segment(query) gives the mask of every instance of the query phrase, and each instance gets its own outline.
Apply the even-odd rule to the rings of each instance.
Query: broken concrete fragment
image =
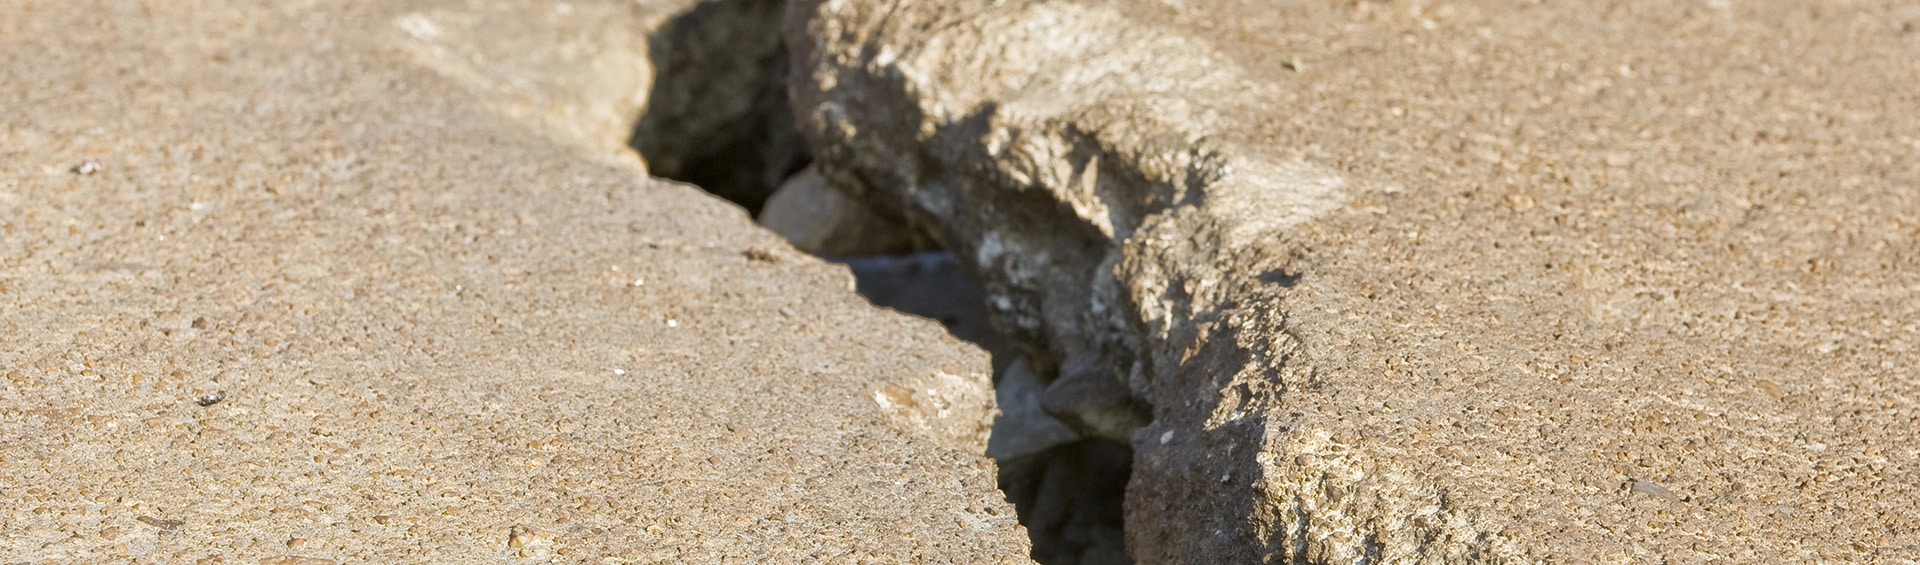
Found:
[[[983,277],[1000,331],[1016,337],[1044,379],[1073,378],[1067,360],[1098,359],[1122,393],[1152,407],[1152,423],[1124,435],[1136,451],[1127,502],[1128,548],[1143,563],[1768,561],[1909,562],[1920,558],[1919,458],[1920,372],[1920,175],[1905,163],[1920,129],[1920,86],[1911,7],[1792,2],[1708,6],[1644,3],[1611,7],[1478,1],[1274,5],[1239,0],[907,3],[799,0],[788,15],[798,121],[825,175],[851,180],[941,239]]]
[[[999,376],[996,391],[1000,413],[996,418],[993,433],[988,442],[987,455],[998,461],[1009,461],[1041,452],[1058,445],[1081,439],[1080,435],[1047,413],[1040,405],[1045,386],[1024,362],[1016,360]]]
[[[1063,361],[1057,375],[1041,394],[1041,404],[1045,410],[1090,436],[1111,438],[1125,437],[1134,430],[1149,423],[1149,408],[1133,397],[1124,384],[1105,364],[1103,360],[1084,355]]]
[[[200,2],[174,9],[111,1],[9,4],[0,22],[0,289],[0,557],[0,562],[456,563],[519,558],[598,562],[1025,562],[1028,546],[982,452],[992,408],[987,356],[927,322],[871,307],[851,292],[847,269],[792,254],[736,208],[684,185],[650,180],[633,157],[521,117],[568,106],[601,117],[599,95],[569,98],[580,57],[480,50],[453,62],[419,58],[422,40],[459,54],[475,37],[536,37],[543,30],[613,38],[632,2],[323,2]],[[604,44],[514,42],[527,50]],[[91,159],[90,175],[67,171]]]
[[[900,223],[877,214],[871,206],[829,186],[825,178],[808,168],[788,179],[768,198],[757,219],[760,224],[785,237],[798,249],[820,256],[837,258],[914,253],[925,246],[913,232]]]

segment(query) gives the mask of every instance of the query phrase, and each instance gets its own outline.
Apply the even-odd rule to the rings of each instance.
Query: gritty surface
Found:
[[[947,336],[938,325],[865,306],[844,269],[799,256],[736,209],[685,186],[644,179],[639,164],[583,154],[498,113],[487,93],[423,67],[399,19],[438,5],[368,7],[358,3],[5,2],[0,27],[0,336],[0,563],[433,563],[520,559],[565,562],[1022,562],[1028,547],[981,451],[991,406],[986,355]]]
[[[1248,67],[1278,70],[1292,56],[1307,72],[1267,74],[1281,84],[1270,103],[1293,111],[1262,116],[1270,145],[1299,148],[1306,159],[1393,186],[1365,194],[1305,233],[1305,276],[1286,308],[1319,378],[1278,405],[1352,437],[1381,469],[1431,475],[1475,511],[1483,526],[1554,560],[1920,561],[1920,404],[1920,175],[1906,163],[1919,147],[1920,86],[1920,9],[1808,2],[1576,5],[1469,2],[1297,9],[1281,14],[1223,1],[1217,8],[1262,15],[1213,30],[1249,39],[1222,43]]]
[[[1095,350],[1122,385],[1153,405],[1153,423],[1129,434],[1137,453],[1127,508],[1129,548],[1142,561],[1273,562],[1913,562],[1920,559],[1920,372],[1920,177],[1908,163],[1920,146],[1920,9],[1896,3],[1766,2],[1270,2],[1193,0],[1024,3],[961,2],[899,9],[880,2],[805,2],[814,20],[789,19],[789,32],[818,42],[797,56],[813,89],[795,96],[827,172],[871,180],[977,263],[1005,324],[1034,338],[1044,374],[1063,372],[1052,362]]]

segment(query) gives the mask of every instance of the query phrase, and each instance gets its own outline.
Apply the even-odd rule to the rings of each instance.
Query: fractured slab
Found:
[[[1002,330],[1027,342],[1037,370],[1076,393],[1047,406],[1091,433],[1130,439],[1137,453],[1127,506],[1129,549],[1144,562],[1789,561],[1920,561],[1920,425],[1920,324],[1920,179],[1908,163],[1920,136],[1919,12],[1907,6],[1622,2],[1599,6],[1494,1],[1279,3],[1234,0],[896,3],[822,0],[798,2],[787,21],[796,67],[795,107],[825,174],[873,193],[936,232],[984,278]],[[1099,400],[1092,382],[1138,404]]]

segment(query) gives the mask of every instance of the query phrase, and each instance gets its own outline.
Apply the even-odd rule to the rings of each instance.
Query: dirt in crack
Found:
[[[799,248],[848,265],[856,277],[858,291],[876,305],[939,320],[957,337],[979,344],[992,353],[1002,417],[996,420],[989,452],[1000,463],[1000,484],[1032,538],[1035,561],[1049,565],[1130,563],[1124,549],[1122,504],[1132,459],[1130,445],[1081,437],[1043,412],[1039,397],[1046,386],[1019,361],[1018,347],[996,336],[989,322],[985,295],[952,254],[939,250],[928,237],[834,187],[832,180],[808,168],[809,155],[795,127],[785,88],[786,52],[779,33],[784,0],[718,0],[701,3],[666,23],[650,44],[656,74],[655,85],[631,141],[655,175],[694,184],[749,209],[763,224],[787,237]]]

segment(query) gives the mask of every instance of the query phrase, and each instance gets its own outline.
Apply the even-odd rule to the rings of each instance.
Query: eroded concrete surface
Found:
[[[1143,562],[1773,561],[1906,562],[1920,561],[1920,405],[1920,292],[1920,179],[1908,162],[1920,147],[1920,8],[1897,3],[1240,2],[1235,0],[909,3],[817,0],[796,3],[786,28],[796,61],[795,109],[824,175],[933,229],[983,278],[1001,330],[1017,339],[1051,386],[1046,407],[1088,433],[1130,440],[1136,451],[1127,507],[1128,549]]]
[[[987,355],[948,336],[936,323],[883,312],[855,296],[847,269],[800,255],[739,210],[687,186],[649,179],[622,143],[647,89],[646,30],[677,6],[626,2],[14,2],[0,3],[0,314],[0,562],[431,563],[512,560],[576,562],[1024,562],[1028,546],[982,455],[992,408]]]

